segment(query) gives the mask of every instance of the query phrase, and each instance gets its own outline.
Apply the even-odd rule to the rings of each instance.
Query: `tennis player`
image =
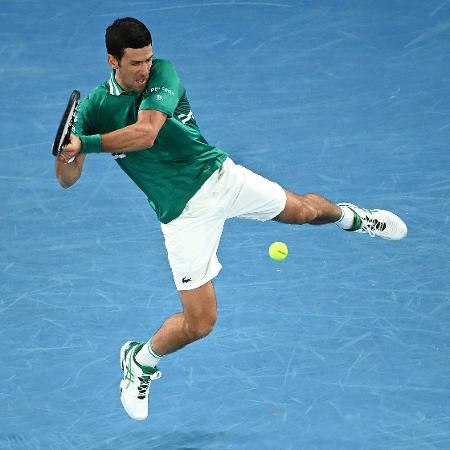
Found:
[[[398,240],[407,237],[407,227],[399,217],[386,210],[360,208],[350,203],[335,204],[317,194],[295,194],[237,164],[222,150],[208,143],[199,130],[183,85],[170,61],[153,58],[151,34],[144,24],[133,18],[121,18],[113,22],[106,30],[106,46],[112,75],[81,102],[76,119],[74,133],[56,161],[56,176],[62,187],[69,188],[81,175],[86,155],[90,153],[110,153],[121,168],[144,193],[160,221],[173,277],[182,303],[182,311],[170,316],[147,342],[128,341],[121,348],[120,355],[123,377],[120,384],[122,404],[131,418],[141,420],[148,416],[148,396],[151,382],[161,376],[158,366],[160,358],[208,335],[212,330],[217,318],[216,296],[212,281],[222,268],[216,256],[225,220],[234,217],[263,221],[270,220],[291,224],[335,224],[342,229],[385,239]]]

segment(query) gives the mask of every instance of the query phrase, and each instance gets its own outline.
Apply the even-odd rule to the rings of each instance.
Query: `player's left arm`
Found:
[[[168,115],[157,110],[140,110],[138,114],[138,119],[136,123],[112,132],[101,135],[102,145],[102,152],[118,152],[116,151],[127,152],[134,151],[152,147],[160,130],[164,124]]]
[[[144,149],[152,147],[161,128],[164,124],[167,118],[165,113],[155,110],[140,110],[138,114],[138,119],[136,123],[114,131],[100,135],[96,138],[100,140],[101,152],[130,152]],[[66,145],[60,155],[59,159],[63,162],[83,152],[83,136],[81,139],[76,136],[72,135],[70,143]]]

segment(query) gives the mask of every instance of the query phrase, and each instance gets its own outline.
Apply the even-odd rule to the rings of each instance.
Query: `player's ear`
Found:
[[[109,54],[108,55],[107,60],[109,65],[114,69],[117,69],[119,67],[119,63],[117,59],[113,56]]]

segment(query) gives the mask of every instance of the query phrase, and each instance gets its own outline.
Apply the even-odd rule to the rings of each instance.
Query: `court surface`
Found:
[[[450,1],[291,1],[83,1],[1,1],[0,181],[0,326],[0,449],[317,450],[450,449],[450,292],[449,285]],[[229,152],[233,159],[297,192],[319,192],[333,200],[395,210],[410,225],[406,241],[388,242],[340,231],[335,227],[296,227],[236,220],[226,225],[219,253],[224,269],[215,282],[219,301],[219,320],[215,331],[206,339],[162,360],[163,378],[152,386],[150,420],[134,423],[122,409],[119,398],[119,347],[128,339],[146,340],[164,318],[180,309],[157,220],[142,194],[107,155],[89,155],[81,181],[66,191],[55,182],[50,146],[69,93],[76,87],[84,95],[109,76],[104,45],[104,30],[115,18],[130,15],[142,19],[153,31],[155,55],[172,60],[185,84],[198,124],[208,140]],[[272,241],[285,241],[291,251],[287,260],[277,264],[266,255]]]

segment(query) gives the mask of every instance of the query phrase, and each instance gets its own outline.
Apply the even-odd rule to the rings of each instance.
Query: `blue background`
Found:
[[[251,1],[66,1],[1,1],[0,180],[0,344],[0,449],[247,449],[252,450],[377,449],[450,449],[450,296],[449,281],[450,3],[439,0]],[[142,194],[107,155],[88,156],[82,178],[69,190],[61,189],[55,179],[50,146],[69,93],[76,87],[85,95],[110,75],[104,47],[104,29],[116,18],[128,15],[142,19],[152,30],[155,54],[174,62],[184,82],[199,125],[209,141],[227,150],[234,160],[298,193],[319,192],[335,201],[350,201],[362,206],[392,209],[409,223],[409,237],[401,242],[389,242],[339,231],[335,226],[302,227],[234,220],[226,224],[219,255],[224,267],[216,281],[220,320],[211,336],[161,360],[163,378],[152,386],[150,420],[135,423],[124,412],[119,401],[119,348],[126,339],[146,340],[168,315],[180,310],[158,223]],[[267,247],[275,240],[285,241],[291,251],[287,260],[277,264],[267,256]]]

